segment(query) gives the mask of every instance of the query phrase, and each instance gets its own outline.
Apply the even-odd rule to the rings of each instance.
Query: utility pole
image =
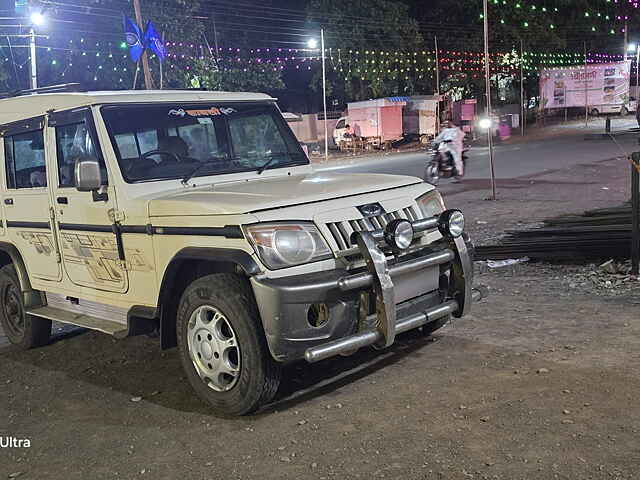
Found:
[[[321,38],[322,60],[322,74],[323,96],[324,123],[324,129],[325,157],[325,161],[328,161],[328,131],[327,108],[326,83],[325,53],[324,28],[321,28]]]
[[[631,195],[632,199],[632,236],[631,253],[632,275],[638,275],[640,272],[640,152],[633,152],[631,160],[631,187],[632,191]]]
[[[587,58],[586,41],[584,41],[584,84],[585,106],[585,127],[588,127],[588,114],[589,116],[588,107],[588,84],[587,73],[588,75],[587,68],[588,70],[587,63]],[[626,33],[626,28],[625,31]]]
[[[627,59],[628,49],[628,22],[625,18],[624,32],[624,36],[623,55],[623,59],[625,60]]]
[[[145,50],[142,55],[142,61],[144,77],[145,82],[145,86],[147,90],[153,89],[153,80],[151,76],[147,51]],[[144,26],[142,19],[140,0],[133,0],[134,7],[136,19],[136,21],[141,28],[141,30]]]
[[[37,75],[37,69],[36,46],[36,39],[35,30],[33,26],[30,29],[29,43],[30,53],[30,87],[34,90],[38,88]]]
[[[435,64],[436,86],[436,125],[435,132],[437,136],[440,130],[440,82],[439,59],[439,54],[438,47],[437,36],[434,37],[435,55]]]
[[[489,54],[489,36],[488,13],[488,0],[484,0],[483,4],[484,22],[484,48],[485,70],[486,93],[487,117],[489,121],[489,126],[487,130],[488,135],[489,158],[491,182],[491,200],[496,200],[496,193],[495,174],[494,163],[493,140],[492,110],[491,103],[490,61]]]
[[[524,136],[525,132],[525,127],[526,109],[525,105],[524,84],[524,58],[523,41],[521,38],[520,43],[520,70],[521,110],[521,117],[520,121],[521,125],[521,135]]]
[[[634,97],[636,98],[636,112],[640,101],[638,98],[638,94],[640,93],[640,44],[636,44],[636,85]]]

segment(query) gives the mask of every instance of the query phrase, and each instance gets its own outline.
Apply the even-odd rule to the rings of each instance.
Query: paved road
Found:
[[[591,163],[616,157],[623,154],[623,149],[628,152],[639,149],[637,142],[637,135],[624,135],[616,137],[615,141],[610,138],[602,138],[586,140],[584,134],[568,134],[546,139],[511,145],[497,145],[495,149],[495,170],[497,179],[512,179],[536,174],[549,170],[563,169],[577,165]],[[427,156],[425,152],[411,152],[361,157],[352,157],[347,159],[330,161],[326,164],[319,164],[316,168],[326,171],[339,171],[399,174],[422,176]],[[472,147],[467,164],[466,180],[489,178],[488,147]],[[626,163],[622,168],[627,168]]]

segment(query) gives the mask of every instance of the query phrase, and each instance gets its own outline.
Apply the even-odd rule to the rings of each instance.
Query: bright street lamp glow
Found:
[[[307,43],[307,47],[310,49],[315,49],[318,47],[318,43],[316,39],[309,39]]]
[[[31,22],[32,24],[36,26],[41,26],[45,23],[45,19],[44,15],[40,12],[35,12],[30,15]]]
[[[634,43],[630,43],[627,48],[627,51],[630,53],[632,53],[636,51],[637,45]]]
[[[484,129],[488,129],[490,128],[492,124],[491,120],[487,118],[484,118],[480,120],[479,123],[480,128]]]

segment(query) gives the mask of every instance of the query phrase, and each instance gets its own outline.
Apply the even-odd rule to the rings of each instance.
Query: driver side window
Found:
[[[56,140],[58,171],[58,177],[59,187],[66,188],[75,186],[74,174],[75,162],[79,157],[88,156],[97,158],[100,164],[102,176],[102,181],[103,185],[108,185],[106,166],[101,156],[97,154],[91,135],[84,121],[77,123],[66,125],[56,127]]]

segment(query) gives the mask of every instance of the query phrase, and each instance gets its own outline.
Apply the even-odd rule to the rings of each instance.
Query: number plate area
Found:
[[[396,305],[410,299],[420,296],[438,289],[439,285],[439,280],[440,268],[436,266],[401,275],[397,275],[393,277]]]

